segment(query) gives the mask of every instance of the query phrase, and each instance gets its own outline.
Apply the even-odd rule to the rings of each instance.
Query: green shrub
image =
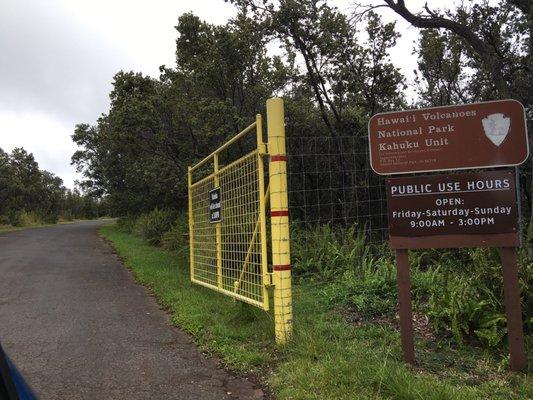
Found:
[[[171,229],[177,217],[176,211],[155,209],[150,212],[139,217],[135,225],[134,233],[142,238],[151,245],[160,245],[164,234]]]
[[[68,210],[67,210],[63,212],[60,217],[60,220],[65,221],[71,221],[74,219],[72,211]]]
[[[295,276],[304,277],[311,280],[331,280],[339,277],[345,271],[352,270],[357,267],[361,259],[368,258],[372,250],[371,246],[367,243],[365,234],[355,227],[345,228],[333,228],[328,225],[314,227],[307,230],[293,224],[291,231],[291,250]]]
[[[348,305],[360,316],[364,318],[370,318],[378,316],[388,315],[394,313],[396,309],[396,270],[392,259],[385,257],[377,258],[367,257],[361,258],[356,268],[346,271],[334,282],[326,287],[323,292],[329,302],[333,304],[343,304]]]
[[[117,226],[120,231],[127,233],[131,233],[141,237],[152,245],[160,245],[168,250],[177,250],[183,247],[183,242],[185,237],[188,233],[188,218],[186,213],[177,213],[174,211],[156,209],[148,213],[137,216],[128,216],[120,217],[117,222]]]
[[[501,263],[496,249],[478,249],[460,250],[423,250],[410,252],[413,307],[417,312],[427,315],[436,331],[451,335],[459,344],[466,339],[476,339],[487,347],[501,346],[506,334],[506,323],[503,299],[503,288]],[[295,276],[302,280],[324,283],[322,293],[331,306],[348,306],[362,318],[370,318],[394,314],[397,310],[396,270],[393,253],[387,247],[369,244],[365,235],[354,228],[335,228],[328,226],[316,227],[306,230],[294,225],[291,231],[292,256]],[[533,264],[527,262],[524,254],[520,252],[520,284],[526,333],[533,331],[533,319],[526,311],[533,309]]]
[[[500,346],[506,335],[501,264],[496,249],[440,250],[410,251],[412,297],[415,311],[426,315],[437,332],[448,334],[457,342],[474,338],[489,347]],[[318,283],[322,288],[321,293],[331,307],[347,306],[362,318],[370,319],[382,316],[391,316],[397,312],[396,268],[393,253],[386,243],[378,245],[370,242],[362,229],[326,226],[321,226],[305,229],[297,225],[291,225],[291,251],[294,275],[297,279]],[[137,218],[131,217],[119,218],[118,225],[122,231],[134,233],[153,245],[161,245],[166,249],[175,251],[183,248],[183,242],[187,240],[188,230],[187,214],[157,209]],[[520,252],[520,285],[524,312],[533,309],[533,264],[527,262],[524,254]],[[533,331],[533,318],[525,313],[524,318],[526,333]]]
[[[10,225],[10,218],[6,215],[0,215],[0,226],[5,225]]]
[[[49,213],[42,215],[41,220],[46,224],[57,224],[57,223],[59,220],[59,214],[57,213],[52,213],[54,212],[50,213]]]
[[[35,212],[17,211],[13,211],[8,216],[9,220],[9,224],[18,227],[22,227],[34,225],[40,222],[39,218]]]
[[[183,243],[188,241],[188,215],[185,213],[181,213],[174,222],[173,226],[166,232],[163,235],[161,243],[163,248],[173,251],[178,251],[183,249]]]
[[[134,233],[135,228],[137,221],[137,217],[131,216],[123,216],[125,217],[120,217],[117,221],[117,226],[119,230],[125,233]]]
[[[454,338],[461,343],[466,337],[475,337],[485,345],[491,347],[500,346],[506,334],[506,323],[501,262],[496,249],[487,249],[477,248],[460,251],[446,251],[448,258],[446,262],[442,261],[430,269],[439,273],[432,273],[432,282],[428,287],[427,307],[426,312],[437,331],[446,331],[451,332]],[[533,282],[533,267],[526,261],[524,257],[520,257],[520,284],[526,332],[531,332],[533,323],[527,313],[532,301],[531,286]]]

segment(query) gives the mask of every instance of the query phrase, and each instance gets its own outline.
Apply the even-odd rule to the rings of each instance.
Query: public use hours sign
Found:
[[[489,235],[498,240],[503,238],[501,245],[509,245],[514,241],[518,241],[518,214],[514,172],[500,170],[485,172],[391,178],[386,181],[389,227],[392,247],[398,247],[398,243],[404,243],[403,248],[408,247],[406,243],[425,243],[424,247],[464,247],[469,247],[473,244],[484,246]],[[456,240],[459,246],[450,246]]]
[[[376,173],[384,175],[405,173],[507,166],[519,165],[527,159],[529,152],[524,109],[520,102],[513,100],[503,100],[479,103],[383,113],[377,114],[370,119],[368,128],[371,166]]]

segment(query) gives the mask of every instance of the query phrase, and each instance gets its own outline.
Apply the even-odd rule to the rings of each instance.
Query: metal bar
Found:
[[[266,230],[266,205],[270,195],[269,184],[265,192],[264,162],[263,155],[265,148],[263,141],[263,135],[262,118],[261,114],[256,114],[256,124],[257,146],[258,150],[257,154],[258,170],[259,211],[261,249],[262,286],[264,307],[267,311],[269,308],[269,288],[265,283],[265,279],[268,275],[267,235]]]
[[[189,226],[189,230],[190,264],[190,275],[191,279],[194,279],[194,222],[193,209],[192,186],[192,174],[191,167],[188,167],[188,210],[189,214],[188,216]]]
[[[234,167],[240,163],[242,163],[248,160],[248,158],[258,153],[258,150],[253,150],[240,158],[228,164],[221,168],[219,165],[218,173],[219,175],[226,171],[226,170],[231,168]],[[192,182],[192,187],[194,187],[200,184],[209,179],[214,177],[215,173],[210,173],[212,174],[208,175],[193,183]]]
[[[225,149],[230,146],[249,132],[256,126],[256,122],[254,122],[232,138],[217,149],[209,155],[193,166],[191,168],[192,171],[196,170],[197,168],[206,163],[209,159],[213,158]]]
[[[254,305],[264,310],[264,306],[263,302],[255,300],[245,296],[237,294],[233,292],[222,288],[218,288],[217,286],[210,284],[206,282],[194,279],[192,282],[199,285],[203,286],[216,291],[227,295],[232,298]]]
[[[234,292],[237,293],[239,289],[240,285],[240,283],[242,280],[246,271],[249,261],[249,259],[253,249],[253,246],[255,242],[257,234],[259,231],[260,223],[260,219],[258,219],[255,225],[255,226],[250,243],[247,250],[247,253],[244,260],[238,280],[234,282]]]
[[[408,251],[404,249],[398,249],[396,252],[396,260],[398,295],[399,303],[400,328],[402,352],[402,357],[405,362],[414,365],[415,361],[412,314],[409,265]]]
[[[523,370],[526,366],[527,360],[525,351],[522,320],[520,298],[518,274],[516,248],[510,247],[504,247],[500,249],[503,272],[504,294],[504,298],[507,322],[508,337],[510,356],[510,370],[517,372]]]
[[[217,222],[215,228],[216,254],[217,276],[217,283],[219,288],[222,288],[222,239],[221,222]],[[218,154],[214,154],[214,186],[218,188],[220,184],[219,179],[219,163]]]

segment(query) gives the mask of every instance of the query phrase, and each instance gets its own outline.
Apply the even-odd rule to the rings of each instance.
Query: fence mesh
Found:
[[[388,238],[386,198],[384,179],[372,171],[369,164],[368,141],[366,137],[345,136],[341,137],[287,137],[288,155],[288,169],[290,211],[292,222],[308,225],[329,225],[357,226],[360,230],[365,232],[369,241],[382,241]]]
[[[263,282],[261,252],[261,243],[262,239],[259,227],[259,195],[257,154],[254,152],[235,163],[220,174],[220,182],[221,192],[224,193],[223,206],[225,216],[221,224],[222,244],[222,288],[236,293],[261,303],[263,302]]]

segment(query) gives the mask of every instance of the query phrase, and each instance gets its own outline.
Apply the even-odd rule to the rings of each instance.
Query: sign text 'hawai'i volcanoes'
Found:
[[[514,99],[488,102],[375,114],[369,121],[369,138],[371,165],[373,170],[379,174],[390,174],[490,167],[519,165],[527,159],[529,153],[526,129],[524,107]]]

